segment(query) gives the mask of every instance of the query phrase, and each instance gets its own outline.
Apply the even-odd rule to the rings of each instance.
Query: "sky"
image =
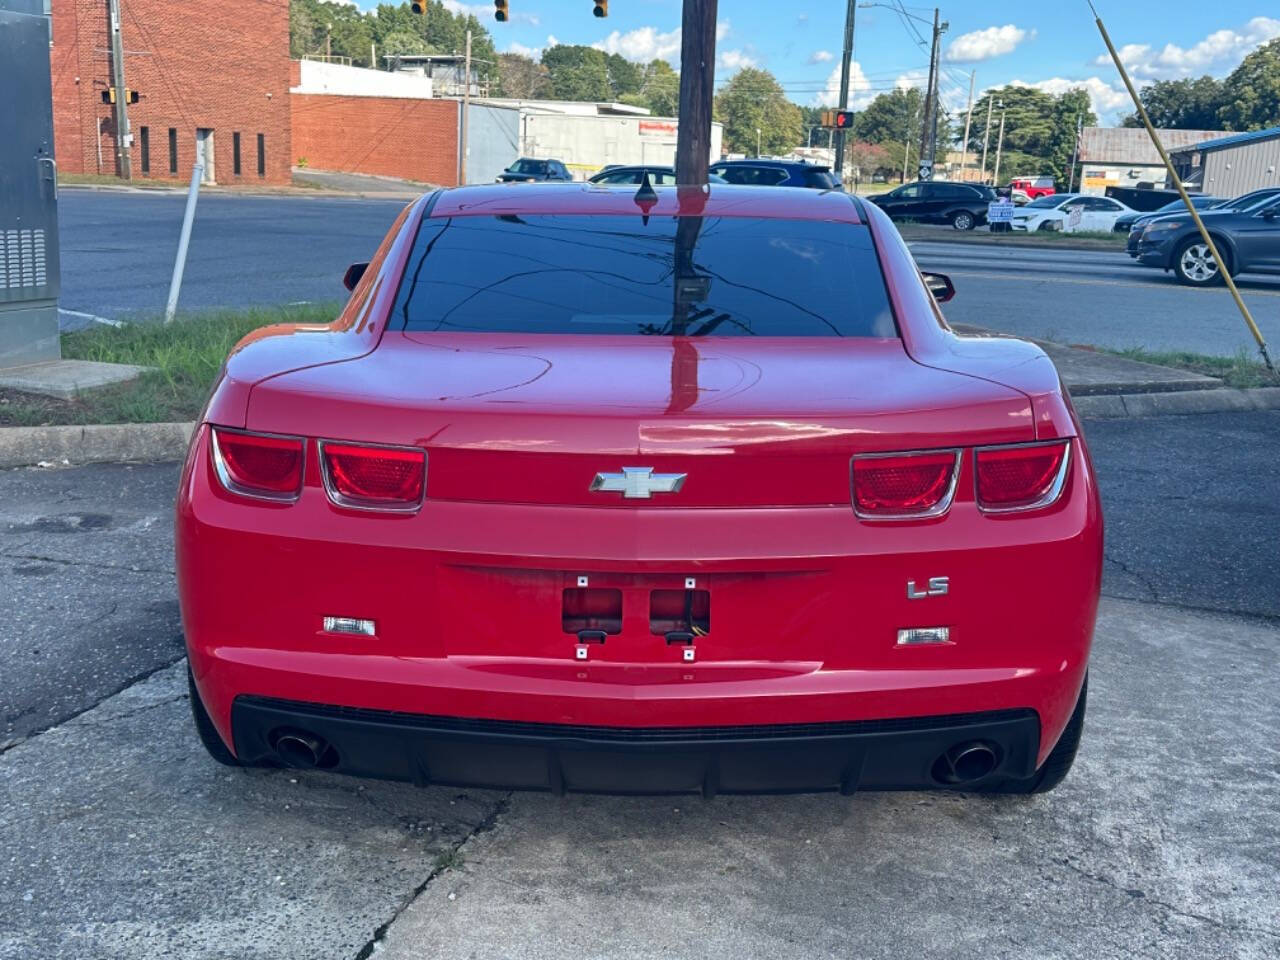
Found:
[[[964,111],[971,71],[975,74],[975,93],[1009,83],[1025,83],[1056,93],[1078,85],[1087,88],[1104,125],[1114,124],[1132,108],[1084,0],[1037,1],[954,0],[940,10],[948,27],[942,38],[942,96],[949,109]],[[1224,76],[1261,43],[1280,35],[1280,4],[1250,0],[1159,0],[1094,0],[1108,30],[1137,83],[1205,74]],[[718,0],[717,89],[742,67],[753,66],[772,71],[793,101],[809,106],[832,105],[836,100],[846,4],[837,0],[792,0],[791,4],[756,0]],[[491,31],[498,49],[536,56],[555,43],[592,45],[642,63],[659,56],[679,65],[681,0],[611,0],[607,19],[592,17],[592,0],[509,0],[510,22],[495,23],[492,4],[444,0],[450,9],[472,11]],[[851,101],[855,109],[893,86],[925,84],[933,7],[906,5],[907,18],[885,4],[857,9]],[[361,7],[375,7],[375,0],[359,0]]]

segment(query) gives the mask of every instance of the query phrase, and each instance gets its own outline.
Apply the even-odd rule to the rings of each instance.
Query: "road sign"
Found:
[[[1012,201],[1008,199],[1002,199],[988,203],[987,218],[989,223],[1011,223],[1015,207]]]
[[[918,180],[931,180],[933,175],[933,163],[928,160],[923,160],[919,163],[918,170]]]

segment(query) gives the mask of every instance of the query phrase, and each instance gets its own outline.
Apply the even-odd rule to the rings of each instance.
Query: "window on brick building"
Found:
[[[169,157],[169,172],[175,175],[178,171],[177,128],[168,128],[168,135]]]
[[[150,149],[149,126],[140,126],[141,172],[145,175],[150,175]]]
[[[265,157],[265,135],[260,133],[257,136],[257,172],[259,177],[265,177],[266,164]]]
[[[233,172],[235,176],[240,176],[242,172],[241,155],[241,134],[238,132],[233,132]]]

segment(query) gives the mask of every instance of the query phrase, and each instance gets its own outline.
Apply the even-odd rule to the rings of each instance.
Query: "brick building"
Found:
[[[128,108],[133,140],[131,168],[134,178],[188,180],[198,148],[205,153],[206,180],[223,184],[290,183],[292,157],[290,115],[289,0],[219,0],[215,3],[189,4],[163,0],[120,0],[126,86],[139,92],[140,101]],[[54,105],[55,151],[62,172],[117,174],[114,110],[101,97],[111,85],[107,0],[52,0],[52,42],[50,50]]]

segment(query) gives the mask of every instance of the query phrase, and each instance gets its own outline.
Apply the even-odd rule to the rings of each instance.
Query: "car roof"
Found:
[[[736,217],[823,220],[862,223],[855,200],[840,190],[786,190],[771,186],[713,184],[706,190],[683,191],[673,186],[655,186],[655,202],[642,206],[636,202],[635,185],[610,185],[585,182],[564,183],[530,183],[514,189],[509,185],[479,185],[440,190],[428,215],[432,217],[498,215],[626,215]]]
[[[771,158],[746,158],[742,159],[714,161],[711,166],[771,166],[800,169],[821,172],[830,172],[830,166],[812,163],[806,160],[782,160]]]

